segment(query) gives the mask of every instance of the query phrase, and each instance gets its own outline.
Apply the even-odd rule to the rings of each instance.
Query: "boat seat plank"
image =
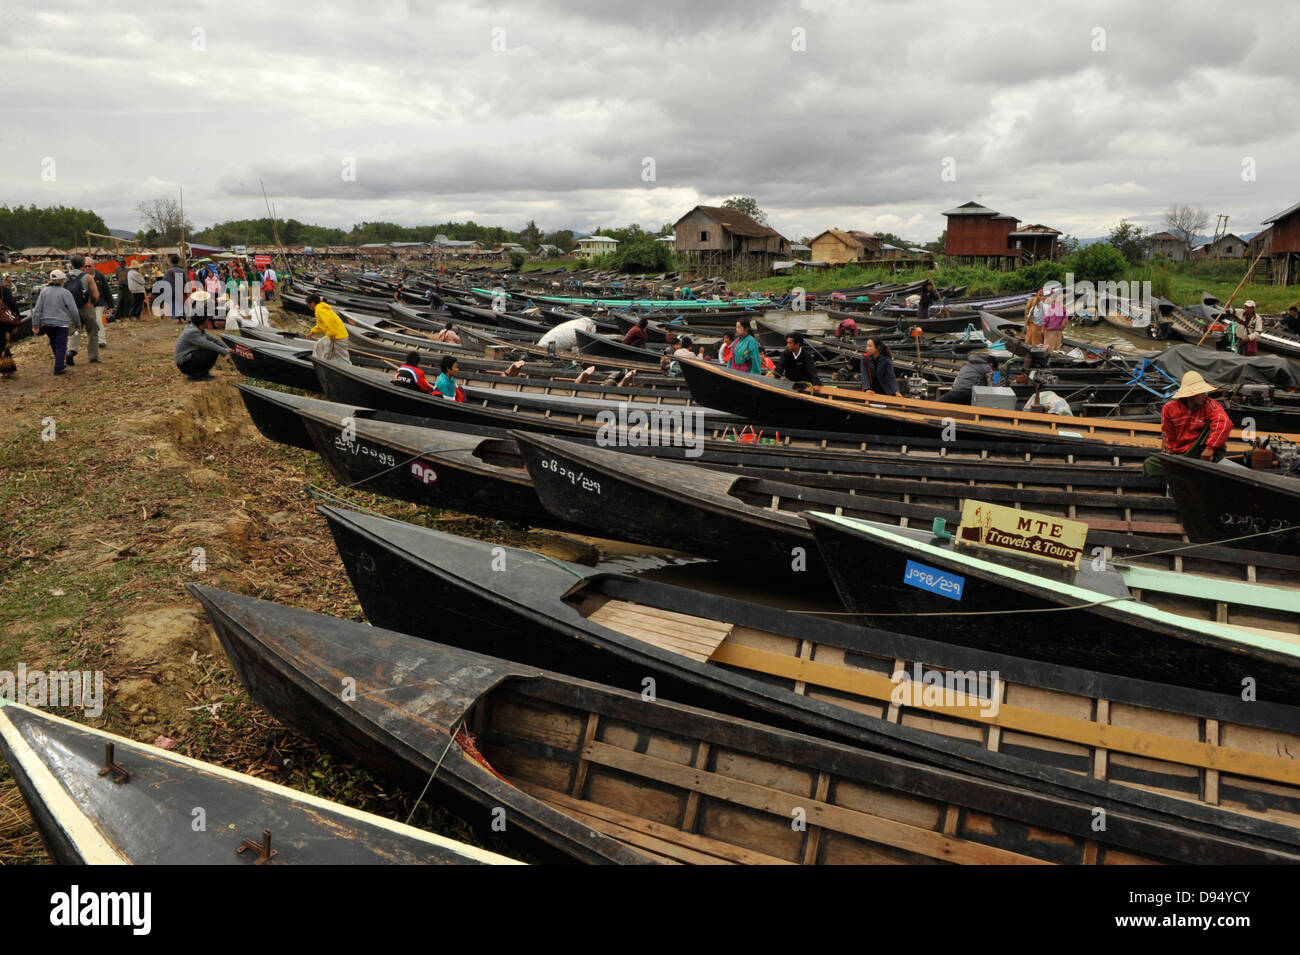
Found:
[[[991,846],[948,837],[941,833],[913,826],[791,793],[659,759],[595,741],[584,749],[584,756],[594,763],[703,794],[727,802],[789,818],[796,809],[803,809],[810,824],[929,857],[960,864],[1050,864],[1033,857]]]
[[[1300,786],[1300,760],[1258,753],[1191,739],[1179,739],[1160,732],[1096,722],[1004,703],[999,704],[996,714],[980,714],[981,701],[970,703],[958,692],[953,706],[942,703],[924,705],[918,692],[906,709],[944,714],[1039,737],[1052,738],[1091,747]],[[711,657],[712,661],[883,701],[891,701],[896,686],[889,676],[787,656],[725,642]]]
[[[678,653],[704,663],[733,630],[732,624],[620,600],[610,599],[590,614],[589,620],[671,652]]]
[[[583,823],[618,838],[680,861],[696,864],[739,864],[792,865],[789,861],[717,840],[687,832],[598,804],[573,798],[531,783],[522,783],[519,788],[565,813],[579,817]]]

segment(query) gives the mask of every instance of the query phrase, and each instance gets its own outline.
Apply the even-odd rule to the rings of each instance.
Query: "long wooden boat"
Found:
[[[24,705],[0,701],[0,748],[54,863],[68,865],[168,864],[233,865],[519,864],[503,856],[267,781],[143,744]],[[196,806],[203,810],[202,825],[196,826]]]
[[[840,455],[851,458],[861,451],[888,449],[919,458],[1050,462],[1068,465],[1090,463],[1129,468],[1138,467],[1149,454],[1148,449],[1090,442],[1044,441],[1023,438],[1000,440],[974,434],[932,435],[920,436],[757,426],[750,428],[726,424],[702,429],[706,448],[726,444],[760,447],[766,455],[784,454],[789,462],[812,452],[815,456]],[[397,386],[379,376],[337,364],[317,362],[316,368],[321,387],[332,401],[442,420],[454,420],[508,429],[514,428],[595,439],[602,425],[588,407],[558,408],[553,405],[535,412],[515,401],[504,384],[478,392],[470,403],[451,402]]]
[[[557,516],[586,525],[613,538],[675,548],[721,560],[740,559],[790,564],[795,548],[806,548],[811,536],[799,513],[812,507],[891,523],[930,524],[937,518],[952,521],[961,511],[961,502],[970,496],[1009,506],[1020,506],[1090,522],[1090,541],[1096,546],[1130,547],[1135,533],[1166,535],[1160,545],[1182,540],[1173,502],[1164,496],[1052,488],[1049,481],[1037,487],[1000,486],[992,474],[988,482],[924,480],[905,475],[895,479],[851,476],[823,481],[810,475],[805,485],[761,477],[748,470],[716,470],[674,460],[634,455],[533,432],[512,431],[543,504]],[[1142,544],[1157,543],[1147,536]]]
[[[530,476],[524,468],[514,441],[502,436],[485,436],[357,417],[341,419],[336,412],[302,408],[297,413],[323,462],[340,485],[424,505],[530,526],[574,529],[580,526],[553,516],[539,501]]]
[[[689,312],[709,310],[735,312],[750,312],[774,307],[774,303],[766,298],[741,298],[728,300],[696,299],[669,299],[625,298],[616,296],[595,298],[559,296],[511,290],[507,293],[514,299],[564,306],[586,306],[616,308],[633,308]],[[491,299],[493,292],[487,289],[473,288],[472,292],[479,297]]]
[[[1013,487],[1032,506],[1045,507],[1039,489],[1069,493],[1073,510],[1062,516],[1087,517],[1087,501],[1097,494],[1106,494],[1116,509],[1138,502],[1143,491],[1163,491],[1163,480],[1143,477],[1138,469],[1088,465],[1063,466],[1016,461],[910,454],[899,446],[846,454],[806,452],[797,456],[784,449],[725,441],[704,442],[695,464],[737,475],[882,497],[897,495],[900,501],[920,503],[917,482],[957,501],[957,489],[978,485]],[[440,421],[264,389],[241,383],[236,385],[255,426],[267,439],[312,451],[317,448],[298,413],[301,409],[314,411],[341,427],[345,419],[386,421],[421,429],[432,429],[495,439],[491,461],[523,472],[524,463],[513,438],[503,428],[446,420]],[[685,456],[685,449],[632,445],[627,429],[614,429],[611,434],[624,453],[675,458]],[[433,438],[421,437],[417,444],[422,449],[436,446]],[[586,444],[596,444],[596,433],[576,438]],[[397,455],[401,449],[393,445],[388,451]]]
[[[868,328],[867,336],[874,333],[876,329],[885,329],[897,327],[907,329],[918,326],[927,334],[933,334],[963,331],[968,326],[980,327],[979,313],[972,311],[960,312],[946,316],[935,316],[922,321],[913,314],[910,318],[893,313],[867,313],[859,311],[848,311],[832,308],[824,308],[825,314],[837,322],[850,318],[857,324]]]
[[[1016,770],[1016,759],[1140,788],[1300,826],[1300,763],[1283,755],[1300,744],[1300,710],[974,650],[933,639],[862,627],[568,563],[358,512],[322,507],[363,609],[372,624],[616,685],[636,686],[646,672],[657,674],[661,694],[743,717],[788,721],[792,705],[809,732],[928,761],[964,754],[947,740],[1014,757],[981,765],[979,757],[946,766],[980,774]],[[955,693],[918,693],[925,681]],[[957,674],[983,675],[958,683]]]
[[[886,491],[829,491],[811,481],[803,486],[683,465],[669,459],[633,457],[597,446],[583,446],[542,435],[518,432],[514,435],[543,504],[557,516],[594,529],[607,536],[678,549],[724,561],[740,561],[776,579],[805,580],[820,565],[807,543],[809,533],[800,512],[812,508],[904,528],[933,527],[938,520],[954,527],[959,520],[961,495],[994,497],[1007,504],[993,484],[948,489],[946,497],[920,503],[904,493],[898,501]],[[1181,542],[1176,538],[1126,532],[1160,523],[1136,524],[1132,511],[1121,511],[1123,519],[1101,520],[1099,507],[1091,514],[1087,542],[1092,558],[1102,559],[1123,579],[1115,582],[1147,604],[1194,619],[1295,631],[1296,596],[1300,593],[1300,557]],[[1042,502],[1048,496],[1021,488],[1015,493]]]
[[[747,419],[822,429],[932,435],[945,432],[1010,439],[1018,437],[1049,441],[1092,442],[1158,450],[1162,441],[1159,423],[1103,418],[1083,418],[976,407],[869,394],[852,389],[825,387],[797,390],[792,383],[727,369],[718,364],[684,359],[679,363],[694,398],[702,405],[723,410]],[[1237,429],[1228,444],[1230,451],[1244,451],[1248,446]],[[1300,440],[1300,435],[1284,435],[1291,440]]]
[[[1290,555],[1300,554],[1300,478],[1282,473],[1248,469],[1237,465],[1211,463],[1186,457],[1164,454],[1161,458],[1167,480],[1181,519],[1191,540],[1215,542]]]
[[[1245,686],[1260,700],[1300,705],[1300,593],[1295,588],[1271,587],[1176,574],[1160,577],[1145,568],[1138,576],[1144,600],[1138,601],[1120,568],[1083,562],[1078,571],[982,549],[958,548],[923,531],[883,525],[839,515],[813,512],[805,514],[842,601],[868,623],[877,622],[911,633],[932,633],[941,620],[949,622],[948,636],[971,646],[1219,693],[1242,693]],[[1195,618],[1155,604],[1148,594],[1163,586],[1172,598],[1221,606],[1226,622]],[[916,582],[949,582],[926,590]]]
[[[624,344],[621,340],[597,334],[588,333],[580,329],[576,332],[577,352],[585,357],[589,356],[637,361],[642,363],[657,362],[661,351]]]
[[[463,377],[460,381],[468,403],[496,400],[492,396],[499,390],[513,408],[545,414],[574,414],[596,421],[603,412],[627,415],[639,411],[658,416],[673,409],[680,413],[686,409],[701,416],[705,425],[720,429],[741,424],[734,416],[700,406],[685,392],[650,392],[638,394],[638,389],[600,382],[553,382],[541,386],[503,377]],[[355,366],[343,366],[313,358],[316,366],[333,365],[322,378],[318,370],[319,384],[324,387],[331,371],[369,382],[373,386],[392,385],[390,374]],[[430,402],[443,400],[440,395],[426,396]]]
[[[1041,793],[676,704],[376,628],[191,585],[187,588],[203,603],[236,670],[256,700],[276,718],[385,776],[416,782],[475,825],[504,821],[512,839],[582,862],[790,863],[947,862],[965,863],[1300,862],[1294,830],[1218,811],[1199,825],[1162,811],[1112,804],[1104,831],[1093,831],[1096,801]],[[339,692],[341,674],[356,674],[354,699]],[[1201,807],[1178,801],[1180,815],[1206,815]]]
[[[222,333],[219,337],[230,351],[230,357],[237,370],[247,377],[310,391],[320,391],[320,385],[310,362],[311,351],[293,346],[243,339]]]

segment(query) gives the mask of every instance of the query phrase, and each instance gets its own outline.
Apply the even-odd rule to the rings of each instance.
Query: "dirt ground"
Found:
[[[171,362],[176,323],[150,317],[111,325],[100,365],[79,364],[56,378],[46,339],[30,339],[13,346],[19,374],[0,382],[0,668],[90,670],[104,673],[104,714],[92,720],[73,708],[54,711],[150,744],[175,740],[174,750],[394,818],[434,830],[470,841],[479,841],[458,821],[340,760],[280,726],[248,699],[200,608],[183,589],[186,582],[196,582],[351,619],[364,619],[324,521],[316,514],[307,488],[314,485],[386,514],[471,536],[556,552],[566,550],[563,540],[337,488],[314,454],[270,443],[252,427],[234,384],[240,377],[226,358],[218,361],[213,382],[190,383]],[[0,864],[44,862],[47,856],[7,769],[0,763]]]

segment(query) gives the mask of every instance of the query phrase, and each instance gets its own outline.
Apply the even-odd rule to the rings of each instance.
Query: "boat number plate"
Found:
[[[908,559],[903,580],[904,584],[934,593],[955,600],[961,600],[965,581],[964,577],[946,572]]]

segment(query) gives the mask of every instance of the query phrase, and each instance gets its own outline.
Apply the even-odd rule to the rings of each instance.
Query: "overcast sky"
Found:
[[[696,203],[716,204],[734,194],[755,196],[775,227],[793,239],[833,227],[891,231],[924,242],[944,228],[943,210],[974,198],[996,210],[1080,236],[1103,235],[1121,216],[1158,229],[1167,206],[1183,202],[1230,215],[1229,230],[1245,233],[1300,199],[1300,130],[1295,121],[1300,6],[1294,2],[1083,2],[762,2],[758,0],[541,0],[508,4],[371,0],[365,3],[57,3],[0,12],[0,55],[6,87],[0,97],[0,202],[91,206],[114,228],[138,229],[137,201],[183,190],[187,217],[198,225],[265,215],[259,177],[282,217],[346,228],[365,219],[417,224],[466,219],[518,229],[532,218],[544,229],[671,223]]]

